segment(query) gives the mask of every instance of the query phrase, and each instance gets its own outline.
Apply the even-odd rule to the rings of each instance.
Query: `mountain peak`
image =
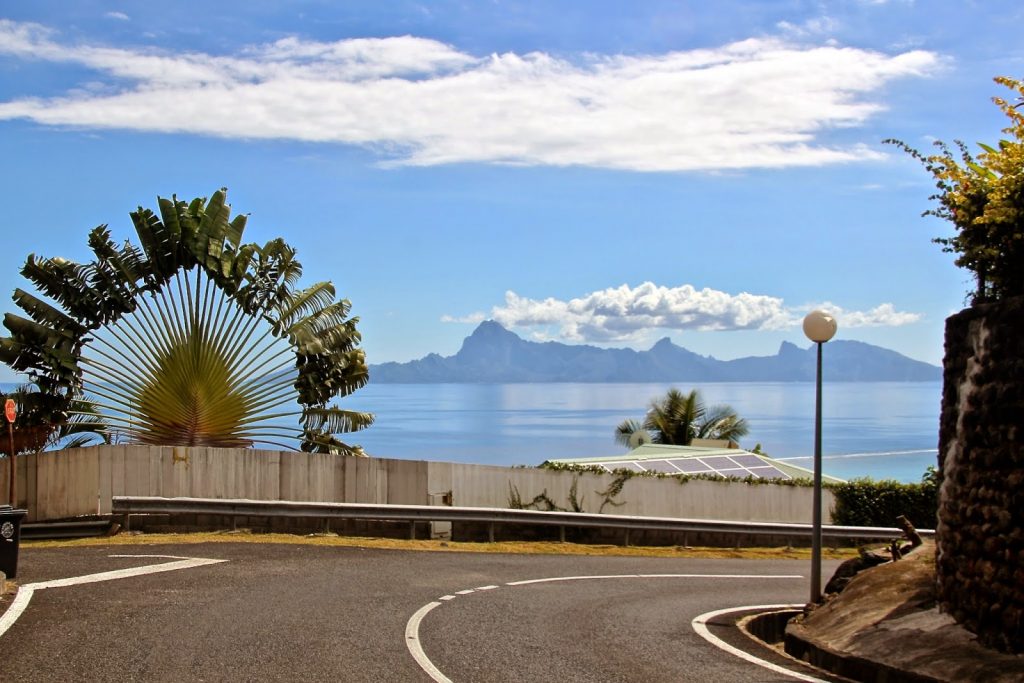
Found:
[[[782,341],[777,356],[784,356],[796,354],[802,354],[803,350],[797,345],[787,341]]]
[[[433,354],[419,361],[371,366],[375,382],[670,382],[690,385],[702,382],[731,381],[812,381],[814,377],[813,354],[791,342],[782,342],[777,355],[720,361],[710,356],[704,357],[675,344],[667,337],[660,339],[648,352],[626,349],[607,349],[584,345],[569,345],[559,342],[540,343],[523,339],[494,320],[486,320],[477,326],[454,356],[443,357]],[[826,378],[835,381],[935,381],[941,378],[941,368],[904,357],[895,352],[866,344],[838,341],[830,344]]]
[[[479,324],[469,337],[465,338],[457,357],[463,360],[475,362],[494,361],[504,358],[508,350],[525,343],[521,338],[498,323],[492,320],[487,320]]]
[[[471,334],[469,338],[487,338],[514,337],[518,339],[517,335],[507,329],[499,323],[493,320],[485,320],[479,324]]]

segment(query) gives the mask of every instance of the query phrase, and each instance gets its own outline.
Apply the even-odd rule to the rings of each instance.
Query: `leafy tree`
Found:
[[[1000,141],[997,147],[978,143],[981,151],[975,158],[961,140],[954,141],[958,155],[941,141],[935,143],[940,153],[926,156],[899,140],[888,140],[919,160],[934,177],[939,192],[930,198],[938,201],[938,207],[924,212],[951,222],[957,233],[953,236],[933,239],[947,252],[957,254],[956,265],[972,271],[976,279],[975,303],[1024,294],[1024,116],[1019,109],[1024,103],[1024,82],[999,76],[994,80],[1016,92],[1016,103],[997,97],[992,100],[1010,120],[1010,125],[1002,131],[1012,137]]]
[[[9,399],[15,400],[17,418],[13,425],[14,450],[16,454],[32,453],[53,448],[74,448],[83,446],[102,438],[101,434],[107,426],[92,412],[89,404],[77,401],[70,406],[72,414],[64,421],[64,415],[53,411],[54,402],[46,395],[27,386],[20,386],[7,395],[0,394],[0,404]],[[10,455],[10,440],[5,432],[0,438],[0,454]]]
[[[693,439],[722,439],[737,440],[748,433],[748,426],[745,420],[737,416],[731,407],[724,405],[706,407],[696,389],[686,394],[675,388],[670,388],[664,397],[653,400],[643,421],[629,419],[622,422],[615,430],[615,440],[626,447],[630,446],[630,439],[635,433],[646,432],[654,443],[681,445],[689,445]]]
[[[55,422],[63,423],[78,410],[73,402],[82,395],[107,426],[107,437],[148,444],[242,447],[263,443],[311,451],[362,454],[361,450],[339,441],[334,434],[358,430],[373,423],[371,414],[344,410],[328,403],[335,397],[347,395],[367,383],[368,371],[349,301],[335,299],[335,289],[328,281],[297,289],[301,268],[293,249],[279,238],[262,245],[242,243],[246,215],[232,217],[224,188],[207,199],[158,198],[159,213],[140,207],[130,214],[141,246],[114,244],[105,224],[90,231],[88,242],[96,259],[83,265],[66,259],[29,256],[22,271],[46,300],[17,288],[13,298],[27,317],[7,313],[3,321],[11,336],[0,339],[0,361],[29,376],[39,388]]]

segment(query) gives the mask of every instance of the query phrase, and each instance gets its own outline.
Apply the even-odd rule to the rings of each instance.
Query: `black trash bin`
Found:
[[[27,511],[14,509],[9,505],[1,505],[0,510],[0,571],[9,579],[16,578],[20,541],[20,528]]]

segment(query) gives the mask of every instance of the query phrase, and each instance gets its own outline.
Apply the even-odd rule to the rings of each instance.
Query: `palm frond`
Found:
[[[360,454],[362,450],[339,442],[334,435],[370,426],[373,415],[327,406],[332,399],[354,392],[369,380],[355,318],[347,318],[351,303],[344,299],[336,301],[334,286],[327,282],[296,289],[302,270],[294,249],[278,238],[261,245],[241,244],[247,217],[232,216],[224,188],[205,200],[158,199],[159,215],[141,207],[130,214],[141,246],[115,245],[105,224],[88,234],[95,260],[82,265],[65,259],[28,258],[22,272],[52,304],[19,289],[14,300],[29,318],[6,314],[4,324],[11,336],[0,338],[0,360],[29,375],[67,411],[71,400],[85,389],[106,437],[151,444],[235,446],[293,441],[301,448]]]
[[[727,439],[736,440],[747,434],[749,428],[746,421],[736,415],[731,407],[723,405],[706,408],[697,389],[686,393],[671,387],[664,396],[652,400],[643,421],[627,420],[616,428],[616,442],[628,445],[629,435],[642,428],[649,432],[654,443],[678,445],[689,445],[694,438]],[[626,428],[632,429],[627,433]]]
[[[633,435],[639,432],[644,431],[644,427],[640,421],[632,419],[627,419],[622,422],[616,427],[615,434],[615,441],[620,444],[628,448],[632,445],[630,440]]]

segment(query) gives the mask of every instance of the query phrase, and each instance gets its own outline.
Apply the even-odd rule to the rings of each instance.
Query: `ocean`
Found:
[[[670,386],[699,389],[707,405],[726,403],[749,422],[750,432],[740,445],[749,449],[759,443],[766,454],[806,468],[812,467],[814,415],[814,383],[598,384],[371,384],[340,401],[343,408],[373,412],[377,420],[370,429],[341,437],[348,443],[362,445],[371,456],[498,465],[536,465],[550,458],[591,457],[622,454],[626,449],[614,442],[614,428],[625,418],[641,419],[650,400],[663,395]],[[826,383],[823,388],[823,472],[844,479],[864,477],[918,482],[929,465],[935,465],[941,389],[941,382],[888,382],[884,383]]]
[[[535,465],[549,458],[591,457],[622,454],[625,449],[614,442],[614,429],[624,418],[642,418],[649,401],[664,394],[671,384],[370,384],[343,401],[344,407],[375,412],[377,421],[369,430],[347,436],[347,442],[359,444],[376,456],[504,465]],[[823,471],[839,478],[867,477],[918,482],[928,466],[935,464],[941,383],[888,383],[836,383],[823,386]],[[698,388],[707,404],[727,403],[750,423],[750,433],[740,444],[749,449],[760,443],[764,453],[810,469],[813,455],[814,383],[710,383],[678,388]]]

